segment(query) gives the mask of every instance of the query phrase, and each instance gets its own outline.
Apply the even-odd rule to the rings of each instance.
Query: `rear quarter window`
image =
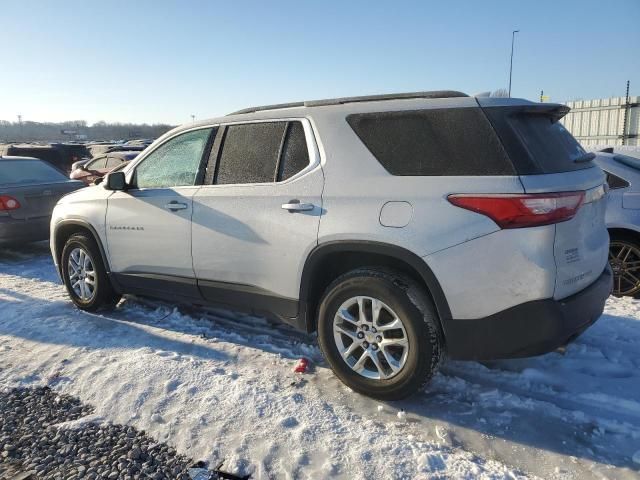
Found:
[[[356,134],[373,155],[389,173],[399,176],[469,176],[492,175],[514,175],[515,171],[488,120],[480,108],[451,108],[410,111],[399,111],[357,114],[348,115],[347,121]]]

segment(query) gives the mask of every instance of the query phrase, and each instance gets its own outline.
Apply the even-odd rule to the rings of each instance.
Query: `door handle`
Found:
[[[307,211],[311,211],[315,208],[313,204],[305,203],[300,203],[300,201],[296,199],[288,201],[288,203],[282,204],[281,208],[287,210],[291,213]]]
[[[184,210],[188,208],[188,205],[185,203],[183,203],[175,201],[170,202],[164,206],[164,208],[169,210],[174,211]]]

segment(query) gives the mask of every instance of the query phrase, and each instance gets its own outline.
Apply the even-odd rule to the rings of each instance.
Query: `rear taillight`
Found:
[[[6,211],[19,209],[21,206],[19,202],[14,197],[4,195],[0,195],[0,211]]]
[[[449,202],[457,206],[489,217],[503,229],[531,227],[559,223],[573,218],[584,201],[585,194],[582,190],[574,192],[549,193],[541,194],[489,194],[485,195],[469,194],[454,194],[448,196]]]

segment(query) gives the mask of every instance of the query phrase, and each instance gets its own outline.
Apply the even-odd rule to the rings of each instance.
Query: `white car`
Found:
[[[109,174],[101,185],[64,197],[56,206],[51,224],[51,252],[72,301],[86,311],[115,304],[124,292],[184,302],[210,303],[274,316],[307,331],[317,331],[320,346],[337,376],[355,390],[380,399],[399,399],[414,392],[433,375],[444,354],[456,359],[491,359],[543,354],[571,341],[599,317],[611,288],[605,210],[604,174],[558,121],[568,110],[565,106],[501,98],[474,98],[458,92],[443,91],[325,100],[255,108],[174,129],[160,138],[120,172]]]
[[[614,275],[613,290],[614,295],[638,297],[640,293],[640,192],[638,188],[640,184],[640,159],[626,155],[610,152],[597,152],[597,157],[595,161],[605,172],[610,191],[605,219],[610,235],[610,254],[609,261]]]

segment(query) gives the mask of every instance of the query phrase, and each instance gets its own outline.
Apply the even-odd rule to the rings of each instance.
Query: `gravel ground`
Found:
[[[2,465],[16,467],[25,472],[34,472],[31,478],[46,479],[171,479],[186,480],[190,478],[187,472],[192,462],[165,444],[156,442],[143,432],[129,426],[78,422],[74,425],[60,425],[66,422],[79,420],[92,413],[93,407],[81,404],[75,397],[59,394],[47,387],[37,388],[21,388],[0,392],[0,471]]]

